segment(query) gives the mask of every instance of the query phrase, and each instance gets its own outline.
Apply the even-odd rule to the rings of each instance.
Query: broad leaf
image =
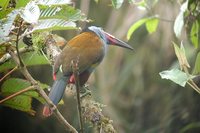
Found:
[[[187,60],[184,47],[182,43],[181,42],[181,47],[180,48],[174,43],[173,42],[174,46],[175,52],[178,59],[181,70],[183,70],[184,67],[186,67],[190,68],[190,66]]]
[[[21,55],[22,59],[26,66],[40,65],[49,64],[49,63],[44,56],[40,54],[37,52],[27,52],[29,53],[25,53]],[[10,60],[4,63],[5,64],[0,65],[0,72],[10,69],[14,68],[16,65],[12,60]]]
[[[173,26],[176,37],[180,37],[181,33],[184,23],[184,12],[181,11],[178,15],[175,20],[174,27]]]
[[[193,73],[196,74],[200,74],[200,52],[199,52],[196,58],[195,65]]]
[[[19,10],[13,10],[12,12],[7,15],[7,17],[1,20],[0,21],[0,37],[2,40],[2,41],[6,39],[7,35],[8,36],[12,29],[13,25],[13,23],[16,17],[19,13]]]
[[[3,105],[6,106],[19,110],[30,113],[30,114],[34,114],[36,112],[34,111],[33,111],[31,106],[32,98],[34,98],[41,102],[41,103],[45,103],[44,99],[35,91],[34,90],[30,90],[30,91],[25,92],[9,100],[4,102]],[[10,95],[20,91],[32,85],[26,80],[15,78],[11,78],[7,80],[3,83],[3,84],[1,88],[1,95],[5,97],[9,96]],[[42,89],[50,87],[48,85],[40,83],[40,86]]]
[[[181,6],[180,10],[183,12],[185,12],[188,8],[188,4],[189,0],[186,0]]]
[[[112,4],[114,8],[115,7],[117,9],[121,7],[124,1],[125,0],[112,0]]]
[[[127,35],[127,39],[129,40],[131,36],[135,31],[136,30],[140,27],[145,23],[146,23],[146,27],[149,33],[151,33],[155,31],[157,27],[158,23],[158,18],[157,20],[156,16],[152,16],[154,17],[145,18],[141,19],[132,25],[129,29]]]
[[[146,22],[146,28],[147,30],[150,34],[156,31],[158,24],[159,21],[158,18],[151,18],[153,19],[148,19],[150,20]]]
[[[49,7],[43,6],[40,7],[41,10],[40,19],[48,19],[53,18],[68,20],[73,21],[82,20],[86,20],[86,16],[82,13],[81,12],[79,9],[76,9],[70,6],[66,5],[61,5],[63,6],[53,6]]]
[[[34,1],[32,1],[28,3],[25,8],[21,13],[21,16],[26,22],[34,24],[37,23],[40,15],[40,10],[38,6]]]
[[[31,98],[27,96],[20,95],[18,96],[17,96],[9,100],[2,103],[2,105],[12,108],[14,108],[14,109],[29,113],[29,114],[34,115],[35,113],[34,109],[33,111],[31,105],[32,100]]]
[[[34,110],[33,112],[31,105],[32,97],[31,99],[30,95],[37,96],[39,95],[34,91],[31,91],[24,93],[2,103],[5,107],[6,106],[22,111],[27,112],[31,114],[34,114]],[[11,79],[6,80],[3,84],[1,88],[1,95],[5,96],[5,97],[15,93],[30,86],[31,85],[28,81],[20,79],[11,78]]]
[[[35,31],[39,32],[45,30],[63,30],[76,29],[76,24],[74,22],[70,21],[68,21],[60,19],[45,19],[43,20],[39,20],[38,24],[34,26],[33,31]]]
[[[16,4],[16,8],[25,7],[26,6],[29,1],[30,3],[30,0],[17,0]]]
[[[10,0],[0,0],[0,6],[4,11],[6,9],[8,5]]]
[[[9,13],[12,13],[10,12],[14,10],[14,8],[8,8],[6,9],[1,11],[0,15],[0,19],[2,19],[6,17]]]
[[[136,30],[148,20],[148,18],[143,18],[145,19],[141,19],[132,25],[129,29],[127,35],[127,39],[129,40],[131,36],[134,32]]]
[[[194,22],[193,21],[192,27],[190,33],[190,39],[193,44],[196,48],[198,48],[199,38],[200,37],[199,34],[199,24],[197,20]]]
[[[187,81],[195,77],[196,76],[189,75],[189,76],[185,73],[183,71],[179,71],[181,70],[175,68],[175,69],[163,71],[159,73],[162,79],[168,79],[183,87],[186,85]]]
[[[174,27],[174,30],[176,37],[180,37],[181,33],[184,23],[184,13],[187,9],[188,5],[188,0],[185,0],[187,1],[183,3],[180,9],[180,11],[178,15],[175,20],[174,25],[173,29]]]
[[[72,3],[71,0],[38,0],[37,3],[42,5],[46,5],[50,6],[55,5],[60,5],[71,4]]]

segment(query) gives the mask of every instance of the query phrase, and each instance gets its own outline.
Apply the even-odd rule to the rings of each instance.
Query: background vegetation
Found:
[[[110,46],[108,53],[104,60],[90,78],[89,83],[94,99],[107,106],[103,108],[103,113],[111,119],[117,132],[122,133],[173,133],[177,132],[186,133],[196,133],[200,132],[200,104],[199,102],[200,98],[199,94],[191,88],[190,79],[186,74],[186,79],[182,81],[182,76],[178,77],[181,72],[195,76],[193,80],[196,85],[200,86],[200,81],[198,75],[200,70],[199,63],[200,58],[198,54],[199,48],[199,18],[200,2],[196,0],[181,1],[181,0],[138,0],[121,1],[122,5],[120,4],[120,0],[114,0],[110,1],[106,0],[83,0],[81,1],[74,1],[74,5],[76,9],[86,15],[78,14],[78,18],[74,16],[70,19],[74,22],[78,20],[77,26],[82,28],[89,25],[94,25],[102,27],[108,32],[121,39],[126,40],[128,35],[128,43],[135,49],[134,52],[116,47]],[[44,119],[41,114],[43,105],[38,101],[29,99],[32,103],[32,107],[25,111],[26,113],[4,106],[0,106],[0,117],[1,127],[6,132],[28,132],[32,133],[39,132],[66,132],[54,116]],[[63,115],[72,125],[78,129],[78,119],[76,111],[76,103],[73,98],[65,95],[64,100],[65,104],[58,106]],[[51,65],[42,65],[39,63],[34,63],[38,65],[28,67],[33,77],[42,83],[52,85],[51,72]],[[58,31],[54,32],[65,38],[67,41],[77,34],[77,30],[67,30],[61,31],[58,26]],[[3,88],[11,88],[15,86],[15,82],[11,87],[7,87],[5,82],[10,85],[8,81],[11,77],[16,77],[23,78],[17,70],[5,80],[1,82],[1,96],[3,100]],[[174,69],[181,71],[170,75],[159,76],[159,72]],[[5,69],[11,66],[4,63],[0,66],[2,78],[9,70]],[[4,10],[1,4],[1,19],[5,17],[12,9]],[[178,78],[178,84],[162,79],[161,76],[177,83],[171,76]],[[93,128],[86,124],[85,127],[86,132],[93,132]],[[24,58],[33,61],[33,52]],[[19,5],[20,0],[13,3],[23,8],[26,4]],[[5,47],[1,46],[1,56],[4,55]],[[71,25],[65,29],[73,29],[76,27]],[[87,24],[85,16],[92,21]],[[46,29],[43,27],[38,27],[40,32]],[[184,48],[178,48],[182,41]],[[40,100],[40,96],[34,95],[36,99]],[[187,56],[182,63],[179,61]],[[182,85],[185,81],[190,84]],[[64,11],[69,11],[69,6]],[[182,59],[178,56],[181,52]],[[0,40],[2,44],[6,40]],[[29,114],[35,113],[35,117]],[[24,20],[30,19],[25,16]],[[41,59],[44,64],[48,63]],[[31,23],[34,21],[30,17]],[[3,21],[1,21],[0,25],[3,25]],[[30,66],[29,62],[25,62]],[[179,58],[177,60],[176,54]]]

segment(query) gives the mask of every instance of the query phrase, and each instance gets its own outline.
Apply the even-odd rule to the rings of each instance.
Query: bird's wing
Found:
[[[85,32],[77,36],[67,43],[69,44],[65,46],[65,47],[61,53],[58,57],[55,63],[54,68],[54,72],[55,72],[60,68],[58,67],[62,66],[62,70],[65,75],[71,75],[72,71],[71,67],[71,63],[73,60],[76,64],[77,63],[79,70],[80,73],[84,71],[89,69],[93,69],[98,63],[100,63],[104,56],[105,52],[105,48],[103,43],[96,34],[95,34],[91,32]]]

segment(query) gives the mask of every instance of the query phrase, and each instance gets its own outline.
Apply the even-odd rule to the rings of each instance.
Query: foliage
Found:
[[[123,52],[116,48],[116,50],[111,48],[106,59],[99,69],[95,73],[95,89],[93,91],[96,98],[108,106],[106,111],[114,122],[119,131],[126,132],[182,132],[182,133],[194,131],[199,132],[199,96],[195,91],[185,88],[190,86],[199,93],[198,86],[200,70],[199,31],[200,20],[199,13],[200,4],[199,0],[191,0],[171,1],[165,0],[161,1],[155,0],[111,0],[108,5],[108,1],[95,3],[90,2],[90,8],[88,16],[95,20],[96,24],[102,23],[103,20],[108,20],[113,17],[112,24],[109,28],[114,30],[112,32],[120,36],[118,30],[122,34],[130,21],[134,22],[130,27],[127,33],[127,37],[131,45],[133,44],[135,49],[135,53]],[[16,49],[15,42],[16,36],[12,33],[18,31],[13,27],[19,27],[19,21],[23,20],[24,24],[23,28],[22,37],[26,34],[33,34],[33,46],[35,51],[20,54],[26,66],[49,64],[41,52],[42,47],[38,35],[44,31],[65,30],[77,28],[75,21],[85,21],[86,18],[79,9],[75,9],[66,0],[44,0],[42,4],[37,1],[29,3],[30,0],[18,0],[16,7],[10,6],[9,0],[0,0],[1,11],[0,16],[0,57],[2,57],[8,52],[5,50],[9,47]],[[0,69],[5,75],[8,71],[16,66],[9,58],[8,61],[0,65]],[[20,108],[16,105],[13,106],[5,105],[13,108],[27,112],[32,113],[31,101],[24,103],[25,107]],[[73,103],[69,102],[66,111],[68,116],[74,121],[74,112],[69,112],[68,107],[72,108]],[[112,4],[118,14],[116,16],[111,13],[112,9],[109,4]],[[4,86],[12,80],[9,76],[6,80],[1,82]],[[30,100],[33,96],[26,97],[26,93],[16,97],[22,96],[22,98]],[[174,83],[170,83],[160,79],[159,75],[163,78],[168,79]],[[22,84],[28,83],[28,81],[17,78]],[[124,8],[127,2],[131,3],[131,8]],[[133,14],[137,20],[131,19],[131,14]],[[136,6],[140,11],[134,12]],[[30,12],[35,18],[29,17]],[[20,42],[20,48],[25,47]],[[162,15],[164,11],[167,15]],[[62,2],[67,2],[67,4],[63,4]],[[30,10],[26,12],[25,8]],[[7,90],[8,86],[3,89]],[[100,6],[103,2],[104,6]],[[20,90],[25,88],[18,88]],[[12,94],[16,92],[12,91]]]
[[[28,47],[33,47],[34,51],[25,51],[25,53],[20,53],[21,58],[23,62],[26,66],[41,65],[49,64],[49,62],[46,58],[41,52],[45,41],[43,32],[46,31],[62,30],[77,29],[75,21],[85,21],[86,19],[85,15],[81,11],[70,6],[71,2],[70,0],[46,0],[40,1],[36,0],[32,1],[28,0],[20,0],[14,5],[10,5],[10,0],[1,0],[0,5],[2,7],[1,11],[0,30],[0,54],[2,58],[7,56],[7,49],[11,48],[17,52],[21,49],[25,49],[24,44],[20,43],[19,47],[14,43],[18,44],[16,34],[20,39],[31,34],[33,38],[33,45]],[[30,91],[19,95],[9,100],[2,103],[2,105],[8,106],[15,109],[34,114],[34,111],[31,106],[32,98],[36,98],[41,102],[43,101],[38,95],[35,91]],[[1,87],[1,95],[4,97],[14,94],[19,91],[32,85],[28,81],[16,78],[7,78],[3,83]],[[0,71],[5,73],[17,66],[14,62],[8,58],[6,62],[1,62]],[[44,37],[39,38],[41,33]],[[41,84],[42,89],[43,85]],[[41,32],[38,34],[36,33]],[[21,29],[21,31],[18,30]]]

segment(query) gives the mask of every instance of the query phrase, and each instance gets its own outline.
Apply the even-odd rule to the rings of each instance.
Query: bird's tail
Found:
[[[54,83],[50,91],[49,96],[50,100],[56,105],[57,105],[63,96],[67,83],[67,79],[69,78],[66,77],[62,77],[58,79],[59,80],[54,81]],[[43,110],[43,115],[47,117],[51,115],[52,113],[52,112],[51,108],[47,105],[46,104]]]

